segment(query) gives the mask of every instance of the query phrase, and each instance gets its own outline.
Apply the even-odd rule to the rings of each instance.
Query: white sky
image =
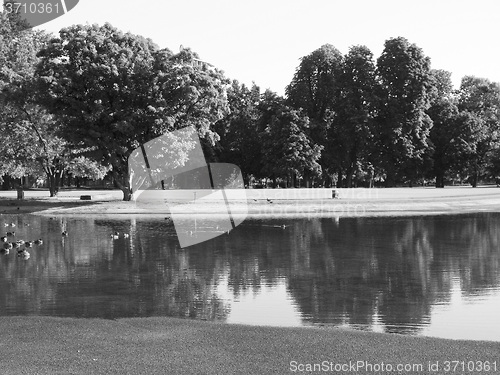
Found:
[[[148,37],[161,47],[166,47],[177,53],[181,44],[197,52],[203,60],[210,62],[224,71],[227,77],[249,85],[253,81],[263,89],[269,88],[279,94],[284,94],[284,88],[291,80],[300,58],[327,43],[332,44],[345,55],[351,45],[365,45],[370,48],[376,59],[382,51],[385,40],[392,37],[402,36],[421,47],[432,62],[432,68],[444,69],[453,72],[452,78],[456,87],[464,75],[473,75],[500,82],[500,0],[415,0],[411,1],[399,0],[306,0],[204,0],[156,0],[145,2],[126,0],[80,0],[79,4],[65,15],[39,27],[56,33],[63,27],[75,24],[95,23],[102,24],[107,21],[119,29]]]

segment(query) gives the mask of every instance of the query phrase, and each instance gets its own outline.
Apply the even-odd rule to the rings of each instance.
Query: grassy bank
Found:
[[[444,373],[444,361],[497,361],[497,373],[500,373],[500,343],[449,340],[352,331],[339,329],[253,327],[194,321],[171,318],[140,318],[112,320],[55,318],[51,317],[2,317],[0,321],[0,343],[1,347],[0,368],[2,374],[272,374],[309,373],[300,369],[300,364],[320,364],[325,361],[336,364],[366,362],[372,365],[422,365],[413,373],[428,374]],[[429,371],[428,362],[440,364],[440,372]],[[360,367],[358,373],[377,373]],[[347,371],[330,371],[335,374],[350,373]]]
[[[285,189],[247,191],[247,200],[230,201],[231,210],[233,214],[243,213],[255,216],[266,215],[282,216],[291,215],[346,216],[409,215],[416,214],[455,213],[477,211],[500,211],[500,189],[495,187],[471,188],[467,187],[451,188],[443,189],[425,188],[361,189],[338,189],[339,199],[311,199],[307,196],[296,199],[286,199]],[[47,192],[33,192],[27,191],[24,200],[17,200],[12,192],[8,194],[0,192],[0,214],[32,213],[53,214],[160,214],[169,215],[169,205],[155,202],[123,202],[119,190],[102,194],[98,192],[72,191],[62,193],[56,198],[47,197]],[[201,207],[201,213],[211,214],[224,213],[226,206],[216,201],[205,201]],[[93,197],[91,201],[79,200],[82,194],[89,194]],[[186,213],[191,209],[189,203],[186,207]],[[314,188],[308,190],[314,193]]]

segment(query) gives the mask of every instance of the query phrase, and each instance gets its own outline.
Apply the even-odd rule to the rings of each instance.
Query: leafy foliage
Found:
[[[224,86],[225,80],[221,72],[197,67],[193,64],[195,55],[185,50],[176,55],[165,49],[161,51],[151,40],[128,33],[124,34],[109,24],[102,26],[78,25],[61,30],[60,37],[51,40],[49,46],[40,52],[42,60],[38,67],[41,97],[40,102],[66,124],[61,133],[64,138],[92,149],[91,158],[105,165],[111,165],[114,178],[124,193],[125,201],[131,198],[127,161],[132,151],[144,143],[166,132],[192,125],[197,127],[201,136],[208,138],[213,145],[218,138],[210,128],[212,123],[221,118],[227,107]]]
[[[380,100],[377,122],[379,135],[377,144],[382,164],[386,170],[388,187],[394,185],[397,175],[413,180],[422,160],[425,150],[428,146],[427,140],[432,123],[426,112],[430,104],[431,79],[430,70],[430,59],[423,54],[422,50],[414,44],[410,44],[405,38],[400,37],[387,40],[382,54],[377,61],[377,70],[380,87]]]
[[[262,148],[260,139],[261,133],[259,125],[260,117],[261,113],[259,109],[260,99],[260,89],[254,84],[250,89],[236,81],[233,81],[227,92],[228,100],[230,111],[228,115],[216,123],[215,129],[220,138],[218,145],[217,153],[220,160],[229,162],[238,165],[241,170],[246,183],[248,184],[251,176],[256,177],[263,177],[262,168]]]
[[[28,174],[38,176],[45,174],[48,180],[51,197],[56,195],[60,178],[73,154],[74,147],[56,134],[54,129],[60,125],[46,109],[37,103],[35,99],[36,89],[34,82],[35,67],[38,61],[37,54],[38,50],[46,45],[49,39],[47,34],[24,29],[18,22],[14,15],[10,15],[2,13],[0,21],[0,59],[2,63],[0,74],[0,99],[2,103],[0,124],[3,135],[3,141],[0,146],[0,158],[2,162],[1,174],[16,177],[20,177]]]
[[[464,137],[463,141],[468,155],[466,165],[472,186],[476,186],[479,177],[485,173],[488,158],[492,153],[495,154],[500,145],[500,84],[492,82],[486,79],[478,78],[470,76],[466,76],[462,80],[458,98],[458,107],[461,111],[464,121]]]
[[[263,148],[264,170],[269,176],[287,178],[301,178],[308,174],[315,175],[320,175],[321,168],[318,162],[321,154],[322,146],[313,143],[307,135],[307,131],[309,124],[309,119],[299,111],[289,108],[285,106],[281,106],[273,115],[265,129],[263,137]]]
[[[347,179],[346,186],[351,187],[353,175],[360,163],[368,163],[370,154],[370,148],[373,138],[373,118],[377,110],[376,92],[377,86],[373,56],[370,50],[364,46],[356,46],[351,48],[349,52],[342,61],[342,70],[339,75],[338,82],[339,94],[335,102],[334,113],[328,133],[328,146],[327,151],[330,155],[336,170],[344,171]],[[341,177],[337,185],[342,186]]]

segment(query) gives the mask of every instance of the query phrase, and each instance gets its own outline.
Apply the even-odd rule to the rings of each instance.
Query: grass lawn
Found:
[[[0,321],[0,368],[2,374],[216,374],[274,374],[311,373],[306,366],[320,365],[327,366],[329,373],[342,374],[352,373],[337,366],[355,366],[360,374],[390,373],[389,366],[393,366],[393,374],[397,365],[415,366],[415,374],[444,374],[445,361],[469,361],[490,362],[491,367],[496,360],[497,372],[491,368],[490,373],[500,373],[500,343],[450,340],[353,331],[340,329],[255,327],[196,321],[172,318],[138,318],[113,320],[57,318],[51,317],[2,317]],[[439,372],[429,370],[429,363],[439,364]],[[376,372],[376,366],[385,366]],[[407,370],[398,373],[413,373]]]

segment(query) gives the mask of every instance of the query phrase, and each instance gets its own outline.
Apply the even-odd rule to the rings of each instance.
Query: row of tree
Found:
[[[370,185],[375,181],[381,181],[388,186],[434,180],[437,187],[443,187],[446,181],[467,180],[475,187],[480,178],[493,179],[500,174],[500,85],[486,79],[469,76],[463,77],[459,90],[453,90],[450,72],[430,69],[430,61],[417,46],[400,37],[387,40],[382,54],[375,62],[369,49],[364,46],[353,46],[345,57],[331,45],[325,45],[302,58],[292,81],[286,89],[286,98],[280,98],[267,91],[261,96],[257,87],[248,88],[235,82],[228,91],[231,114],[218,124],[217,131],[221,136],[220,154],[223,159],[236,161],[245,172],[254,176],[279,178],[292,184],[298,178],[324,185],[335,183],[338,187]]]
[[[206,156],[213,161],[230,162],[240,166],[247,184],[255,180],[269,180],[286,185],[350,186],[382,181],[388,186],[403,183],[415,184],[423,179],[435,179],[437,187],[453,176],[470,177],[474,186],[480,177],[497,175],[500,169],[499,125],[500,119],[500,86],[485,79],[465,77],[459,90],[454,92],[448,72],[431,70],[430,61],[418,47],[403,38],[386,40],[384,51],[375,63],[371,52],[364,46],[352,47],[345,57],[331,45],[325,45],[303,58],[283,98],[268,90],[263,93],[254,85],[250,88],[235,81],[230,82],[220,70],[200,61],[195,53],[186,48],[175,54],[167,49],[161,49],[148,39],[118,30],[110,25],[76,25],[61,30],[58,37],[25,28],[15,14],[4,12],[0,15],[0,125],[3,136],[0,146],[0,176],[45,175],[52,195],[56,195],[62,173],[97,179],[110,173],[127,201],[131,195],[127,161],[132,151],[144,143],[166,132],[194,125],[198,130]]]

